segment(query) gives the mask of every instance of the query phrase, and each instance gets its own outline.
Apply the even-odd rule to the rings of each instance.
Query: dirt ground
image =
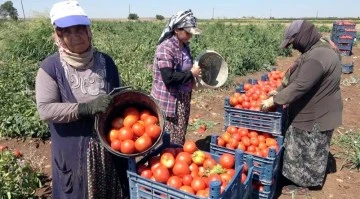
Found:
[[[208,92],[194,92],[193,97],[191,111],[191,118],[195,117],[195,115],[199,115],[201,119],[218,123],[213,127],[208,129],[202,134],[196,134],[191,131],[188,132],[187,139],[196,140],[199,147],[204,150],[209,150],[210,136],[214,134],[219,135],[223,129],[224,112],[223,108],[224,104],[224,98],[233,93],[235,88],[226,89]],[[336,155],[341,149],[333,145],[331,148],[331,157],[335,157],[329,164],[329,172],[323,189],[319,191],[310,191],[307,197],[297,196],[294,198],[312,198],[320,199],[324,198],[345,199],[353,199],[360,198],[357,192],[360,188],[360,172],[353,170],[344,169],[340,170],[343,159],[339,159]],[[40,169],[46,176],[43,180],[44,184],[43,188],[39,189],[36,195],[42,198],[49,198],[51,191],[50,185],[51,183],[51,161],[50,163],[51,154],[50,147],[51,143],[49,140],[27,139],[1,139],[0,144],[6,145],[11,149],[18,149],[23,153],[25,158],[29,159],[33,165]],[[359,92],[359,84],[354,84],[349,86],[343,85],[341,87],[344,105],[343,118],[343,126],[335,131],[336,134],[345,130],[343,129],[359,129],[360,125],[359,117],[355,114],[360,112]],[[343,62],[354,61],[355,65],[353,74],[342,74],[342,80],[350,81],[356,78],[360,78],[360,63],[360,47],[354,47],[352,56]],[[278,58],[277,65],[280,70],[286,68],[294,61],[298,54],[294,54],[292,57],[282,58]],[[252,77],[259,78],[264,71],[248,75],[245,77],[240,77],[236,79],[237,83],[243,82]],[[292,197],[280,195],[279,199],[287,199]],[[281,190],[281,185],[278,189]]]

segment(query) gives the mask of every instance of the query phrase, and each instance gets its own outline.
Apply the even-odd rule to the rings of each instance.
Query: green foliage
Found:
[[[354,131],[350,130],[343,133],[342,133],[336,137],[335,136],[334,143],[337,145],[343,150],[340,154],[343,157],[344,161],[341,167],[342,168],[346,167],[347,168],[360,170],[360,131]]]
[[[35,189],[42,186],[39,178],[40,174],[33,170],[28,162],[21,158],[17,158],[13,153],[7,150],[0,151],[0,198],[26,198],[31,197],[35,193]]]
[[[129,20],[136,20],[140,17],[138,15],[134,13],[130,13],[128,17]]]
[[[164,16],[160,15],[156,15],[156,19],[159,20],[164,20],[165,19]]]
[[[0,136],[21,136],[44,137],[49,136],[48,130],[45,124],[40,121],[36,110],[34,92],[34,82],[40,61],[57,51],[52,38],[53,31],[49,20],[44,18],[30,21],[0,22],[0,93],[1,97],[0,102]],[[190,45],[194,58],[204,50],[214,50],[220,53],[227,61],[231,77],[262,69],[264,64],[274,65],[277,55],[289,55],[291,51],[280,50],[279,46],[285,26],[277,24],[239,25],[226,25],[222,23],[201,23],[200,28],[204,31],[201,35],[193,37]],[[147,92],[151,90],[152,76],[151,68],[158,39],[164,26],[162,23],[137,21],[133,22],[114,22],[94,21],[92,25],[93,43],[97,49],[110,55],[114,60],[118,68],[123,84]]]
[[[326,33],[330,33],[332,31],[332,27],[328,26],[324,25],[326,24],[322,24],[320,25],[316,25],[316,26],[319,31],[319,32]]]
[[[6,2],[0,5],[0,17],[4,18],[9,17],[14,20],[17,20],[18,19],[18,15],[17,10],[13,5],[13,2],[11,1],[6,1]]]

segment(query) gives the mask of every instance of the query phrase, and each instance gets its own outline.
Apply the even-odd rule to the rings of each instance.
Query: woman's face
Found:
[[[177,29],[176,28],[175,33],[177,37],[180,42],[185,44],[189,42],[189,41],[192,37],[192,35],[193,34],[189,33],[183,29]]]
[[[60,38],[62,39],[66,46],[71,52],[79,54],[83,53],[89,49],[90,45],[89,36],[88,37],[87,26],[78,25],[77,26],[73,26],[65,28],[57,29],[57,33]]]

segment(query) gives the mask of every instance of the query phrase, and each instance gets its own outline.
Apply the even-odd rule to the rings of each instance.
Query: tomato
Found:
[[[192,155],[192,160],[195,164],[200,165],[202,165],[206,158],[204,152],[203,152],[199,150],[195,151]]]
[[[265,142],[265,138],[266,139],[264,135],[258,135],[258,138],[259,142]]]
[[[234,167],[235,163],[235,159],[233,155],[228,154],[224,153],[226,154],[221,155],[219,161],[220,165],[225,168],[228,169],[230,169]]]
[[[226,132],[227,132],[231,134],[235,133],[239,130],[235,127],[233,126],[228,126],[226,130]]]
[[[226,143],[230,141],[228,140],[232,137],[230,133],[226,132],[224,133],[223,133],[221,137],[225,142]]]
[[[115,129],[113,129],[109,132],[108,137],[109,141],[112,142],[118,139],[118,137],[119,131]]]
[[[200,173],[200,169],[192,171],[191,170],[191,174],[190,174],[193,178],[201,176],[199,175]]]
[[[175,148],[166,148],[160,153],[162,154],[166,153],[170,153],[175,157],[176,157],[176,153],[177,155]]]
[[[142,112],[141,110],[140,116],[140,120],[145,121],[145,119],[147,116],[151,116],[151,112],[148,110],[143,110]]]
[[[118,129],[119,129],[123,126],[124,118],[118,117],[116,118],[112,121],[112,127]]]
[[[231,177],[232,178],[235,174],[235,170],[233,169],[227,169],[226,173],[230,175]]]
[[[241,142],[239,142],[237,148],[238,149],[243,150],[241,151],[246,151],[246,146]]]
[[[231,98],[230,96],[229,103],[231,106],[236,106],[238,103],[237,98],[233,96]]]
[[[243,173],[241,175],[241,182],[242,184],[246,181],[247,175]]]
[[[153,170],[153,175],[155,179],[157,182],[166,183],[168,180],[170,176],[170,172],[169,171],[165,166],[161,165],[160,165]]]
[[[250,144],[256,147],[259,146],[259,141],[257,137],[251,137],[250,140]]]
[[[178,176],[181,177],[185,175],[190,174],[190,172],[189,165],[187,163],[180,161],[181,162],[176,162],[172,169],[173,174]]]
[[[191,183],[191,186],[194,191],[196,192],[200,190],[202,190],[206,188],[206,184],[204,180],[200,177],[196,177],[196,179],[195,177]]]
[[[267,146],[270,146],[268,147],[273,146],[277,146],[278,145],[276,140],[273,138],[266,138],[265,142]]]
[[[257,137],[258,135],[259,134],[255,131],[250,131],[249,133],[249,137],[252,138],[253,137]]]
[[[215,160],[211,158],[207,159],[203,162],[203,167],[212,169],[216,164],[217,164]]]
[[[135,144],[135,148],[138,152],[142,152],[150,148],[152,145],[153,144],[151,138],[147,135],[145,134],[136,139]]]
[[[135,135],[139,137],[143,135],[145,132],[145,127],[142,123],[138,122],[137,122],[132,126],[132,130],[134,134]]]
[[[249,109],[251,106],[249,102],[247,101],[245,101],[241,104],[244,109]]]
[[[189,167],[190,171],[194,171],[198,172],[199,170],[199,166],[197,164],[193,163],[191,163],[191,165]]]
[[[132,129],[129,127],[125,127],[125,126],[120,129],[118,135],[118,139],[121,141],[134,139],[133,138],[134,135]]]
[[[186,140],[183,146],[184,153],[185,152],[187,152],[191,154],[195,152],[197,149],[197,147],[194,141],[190,140]]]
[[[206,171],[204,167],[202,166],[200,166],[198,172],[198,176],[200,177],[204,176]],[[194,177],[194,176],[193,175],[193,177]]]
[[[242,136],[241,136],[240,132],[236,131],[238,132],[236,132],[232,134],[232,138],[239,142],[240,141]]]
[[[124,127],[130,127],[130,128],[139,120],[139,116],[130,114],[131,115],[129,115],[124,118],[124,122],[123,123]]]
[[[234,150],[235,149],[232,145],[228,143],[229,144],[226,144],[225,148],[226,146],[226,148]]]
[[[198,192],[197,190],[196,196],[200,197],[201,198],[208,198],[209,194],[204,190],[199,190]]]
[[[240,132],[241,137],[245,137],[246,136],[247,138],[248,134],[248,129],[240,128],[238,130],[239,134]]]
[[[244,96],[241,95],[238,97],[237,98],[238,105],[243,103],[244,99]]]
[[[142,171],[146,170],[147,168],[148,170],[148,167],[142,164],[140,165],[138,165],[137,168],[137,174],[139,174],[140,175]]]
[[[225,141],[220,137],[218,137],[217,140],[217,145],[222,147],[225,146]]]
[[[248,137],[242,137],[241,140],[242,143],[247,147],[251,145],[250,140]]]
[[[139,117],[140,114],[139,113],[138,109],[134,107],[129,107],[127,108],[126,108],[123,115],[125,116],[123,117],[125,117],[129,115],[137,115]]]
[[[145,126],[157,124],[158,122],[158,118],[154,116],[150,115],[150,116],[145,117],[144,121],[143,119]]]
[[[121,141],[116,139],[117,140],[112,141],[111,144],[111,148],[117,151],[120,151],[121,149]]]
[[[160,157],[160,163],[167,168],[170,169],[174,166],[175,162],[175,158],[171,153],[167,153],[167,152],[163,154]]]
[[[239,146],[238,145],[239,142],[237,140],[232,137],[231,139],[230,137],[228,144],[232,147],[230,148],[234,148],[234,149]]]
[[[182,180],[177,176],[172,176],[168,179],[167,184],[168,186],[173,187],[177,189],[179,189],[182,185]]]
[[[187,186],[185,185],[183,186],[182,186],[179,188],[180,190],[190,194],[194,194],[194,191],[191,186]]]
[[[220,176],[222,183],[229,183],[231,181],[232,177],[229,173],[224,173],[220,174]]]
[[[187,165],[191,165],[192,161],[191,155],[189,153],[185,152],[180,152],[176,157],[176,162],[178,162],[182,161],[186,163]]]
[[[247,147],[247,152],[252,152],[253,154],[256,150],[255,146],[251,145]]]
[[[127,139],[129,140],[124,140],[121,144],[121,153],[128,154],[132,154],[135,150],[135,144],[133,140]]]
[[[151,169],[146,169],[142,171],[140,175],[143,177],[148,178],[146,179],[151,179],[153,177],[153,173],[152,173]]]
[[[152,139],[156,139],[160,136],[161,132],[161,130],[160,126],[156,125],[157,124],[153,124],[151,125],[147,125],[145,131],[145,133],[151,137]]]
[[[193,179],[193,178],[189,173],[188,175],[184,175],[182,178],[182,181],[183,185],[187,185],[190,186]]]
[[[247,91],[253,86],[249,83],[245,83],[244,86],[244,90]]]
[[[248,170],[248,168],[247,164],[244,164],[242,173],[245,173],[246,174]]]

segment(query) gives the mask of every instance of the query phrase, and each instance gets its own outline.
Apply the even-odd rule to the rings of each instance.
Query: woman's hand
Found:
[[[192,75],[195,77],[201,77],[201,71],[200,67],[199,67],[197,62],[196,61],[193,65],[193,67],[191,69]]]

